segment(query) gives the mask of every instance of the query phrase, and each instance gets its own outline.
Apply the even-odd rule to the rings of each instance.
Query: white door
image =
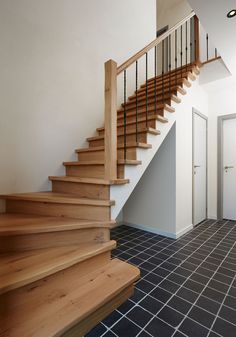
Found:
[[[193,116],[193,224],[196,225],[206,219],[207,215],[207,153],[207,120],[196,113],[194,113]]]
[[[236,118],[232,119],[228,119],[223,121],[223,178],[223,218],[227,219],[236,220]]]

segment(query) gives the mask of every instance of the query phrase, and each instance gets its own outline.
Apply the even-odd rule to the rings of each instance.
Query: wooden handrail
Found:
[[[135,62],[146,53],[159,44],[164,40],[177,29],[186,22],[194,16],[195,16],[195,14],[193,10],[192,12],[170,29],[159,37],[157,38],[145,47],[138,52],[117,68],[117,75],[119,75],[121,73],[131,65]]]

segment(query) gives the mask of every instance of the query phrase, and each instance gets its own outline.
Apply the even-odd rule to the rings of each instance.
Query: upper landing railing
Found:
[[[203,62],[200,57],[200,29],[199,21],[194,12],[192,12],[173,27],[145,47],[118,67],[116,61],[110,60],[105,63],[105,132],[104,137],[105,155],[104,159],[105,163],[105,179],[110,180],[117,179],[117,116],[121,126],[121,132],[119,146],[123,151],[123,159],[127,160],[127,140],[128,136],[127,129],[130,123],[134,123],[133,133],[135,141],[139,143],[139,133],[144,127],[148,128],[150,118],[162,112],[164,105],[170,101],[171,96],[175,91],[178,85],[182,85],[183,73],[187,73],[190,66],[194,64],[200,66]],[[205,35],[205,46],[201,46],[204,51],[207,62],[218,57],[217,50],[214,50],[214,58],[209,53],[209,41],[208,34]],[[132,110],[127,115],[127,94],[135,91],[132,100]],[[117,104],[118,94],[123,103],[121,108],[117,113]],[[118,76],[122,75],[122,84],[118,85]],[[142,94],[138,93],[138,86],[142,83]],[[132,122],[130,119],[132,114]]]

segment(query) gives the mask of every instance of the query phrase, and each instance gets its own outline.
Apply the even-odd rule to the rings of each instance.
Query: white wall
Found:
[[[138,225],[145,226],[142,228],[161,234],[170,236],[175,232],[176,210],[176,197],[175,193],[176,179],[175,167],[176,163],[176,138],[175,125],[174,124],[167,136],[136,187],[125,205],[123,209],[123,216],[126,222]]]
[[[94,134],[96,128],[103,124],[104,62],[111,58],[121,63],[155,38],[156,22],[156,0],[98,0],[53,0],[49,1],[45,0],[2,0],[0,4],[0,156],[0,193],[47,190],[51,187],[46,179],[48,175],[64,175],[62,162],[75,159],[74,149],[87,145],[84,139]]]
[[[176,232],[179,235],[192,226],[192,108],[194,108],[206,116],[208,116],[208,97],[206,92],[203,87],[199,85],[199,77],[194,83],[193,81],[191,90],[187,89],[187,95],[183,97],[181,104],[181,113],[178,117],[176,124],[176,181]]]
[[[209,179],[208,177],[209,185],[208,196],[209,205],[208,216],[211,218],[217,218],[217,122],[218,116],[232,114],[236,114],[236,100],[234,99],[236,90],[236,77],[231,77],[231,78],[220,80],[206,86],[204,86],[208,92],[209,98],[209,137],[208,141],[209,145],[209,161],[208,165]]]
[[[157,29],[159,29],[167,25],[170,27],[174,26],[177,23],[190,13],[192,9],[189,4],[187,0],[171,0],[165,1],[161,0],[157,0]]]
[[[175,143],[176,161],[168,162],[169,156],[174,151],[161,146],[162,151],[160,157],[158,152],[134,191],[131,197],[124,208],[124,221],[137,225],[141,225],[158,233],[167,233],[171,237],[176,237],[180,236],[192,228],[192,109],[194,108],[208,117],[208,96],[204,88],[199,85],[199,79],[197,79],[190,88],[186,88],[188,94],[181,97],[182,101],[180,105],[174,104],[176,110],[175,114],[176,118],[176,136]],[[166,207],[158,201],[162,193],[166,193],[164,200],[170,198],[170,203],[167,202]],[[168,165],[172,165],[172,169],[175,173],[175,179],[170,181],[170,174]],[[175,196],[174,200],[175,204],[173,207],[173,199],[169,196]],[[172,213],[174,209],[176,213],[173,219]],[[163,167],[162,159],[163,160],[167,167]],[[169,150],[169,154],[163,152]],[[170,223],[172,218],[172,224]]]

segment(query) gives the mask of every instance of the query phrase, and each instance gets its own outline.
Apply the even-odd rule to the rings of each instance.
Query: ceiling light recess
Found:
[[[233,9],[229,11],[227,15],[228,18],[234,18],[232,17],[236,16],[236,9]]]

